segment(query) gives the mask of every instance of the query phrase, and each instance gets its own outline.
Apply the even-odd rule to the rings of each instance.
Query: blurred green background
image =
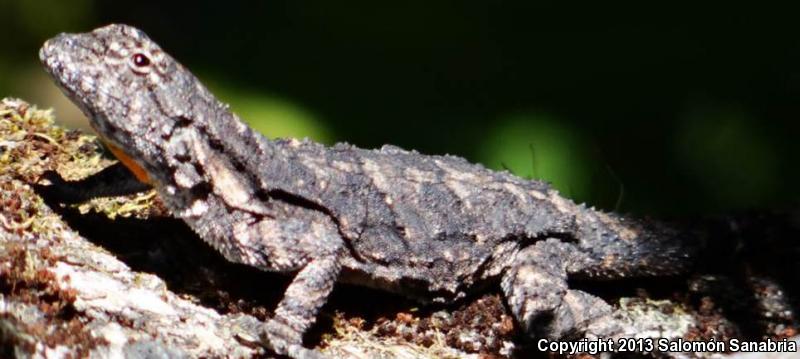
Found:
[[[42,41],[60,32],[81,32],[115,21],[140,27],[194,72],[240,115],[268,136],[307,136],[326,143],[346,141],[368,148],[390,143],[432,154],[453,153],[498,169],[506,168],[519,175],[547,179],[567,195],[605,209],[660,215],[690,215],[756,208],[775,208],[797,205],[800,174],[797,164],[800,105],[800,23],[791,9],[764,10],[730,4],[698,4],[683,8],[659,8],[647,3],[581,5],[554,1],[437,2],[319,1],[272,1],[246,2],[194,1],[191,5],[147,0],[119,1],[0,0],[0,96],[22,97],[43,107],[55,107],[57,116],[71,126],[85,126],[81,115],[53,86],[38,65],[37,52]]]

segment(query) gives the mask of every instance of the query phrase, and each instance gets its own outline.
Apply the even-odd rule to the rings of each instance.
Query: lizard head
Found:
[[[186,125],[194,116],[189,115],[197,93],[206,91],[193,75],[166,53],[142,31],[130,26],[113,24],[86,33],[72,34],[61,34],[47,41],[40,50],[40,60],[62,90],[88,117],[93,128],[119,158],[121,153],[136,160],[141,167],[150,168],[158,166],[163,157],[163,144],[177,127]]]

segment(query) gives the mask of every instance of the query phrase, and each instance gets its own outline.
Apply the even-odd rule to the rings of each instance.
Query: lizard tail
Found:
[[[591,264],[580,269],[581,276],[604,278],[647,277],[653,276],[676,275],[687,272],[694,264],[699,252],[704,245],[702,237],[690,230],[682,229],[677,226],[653,220],[638,219],[596,211],[592,209],[584,209],[586,216],[581,216],[578,225],[582,240],[577,244],[589,251]]]

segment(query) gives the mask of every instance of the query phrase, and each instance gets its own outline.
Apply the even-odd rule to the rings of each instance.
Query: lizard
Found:
[[[279,354],[298,358],[322,356],[320,352],[303,346],[302,339],[337,282],[357,284],[397,293],[423,302],[450,303],[490,286],[500,287],[512,317],[527,337],[558,338],[576,334],[609,333],[611,306],[597,296],[568,286],[568,278],[607,280],[631,277],[653,277],[681,273],[691,267],[697,242],[671,226],[600,211],[564,198],[546,182],[520,178],[506,171],[494,171],[453,155],[426,155],[389,145],[376,149],[362,149],[346,143],[327,146],[305,139],[269,139],[250,128],[193,75],[142,31],[129,25],[112,24],[84,33],[62,33],[46,41],[40,51],[41,62],[63,92],[86,114],[94,131],[120,162],[80,181],[66,181],[49,172],[50,190],[64,203],[75,203],[95,197],[128,194],[154,188],[168,209],[229,261],[293,276],[273,316],[260,328],[263,345]]]

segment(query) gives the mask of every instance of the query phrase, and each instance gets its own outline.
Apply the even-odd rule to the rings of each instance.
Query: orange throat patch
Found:
[[[108,148],[117,159],[132,172],[139,181],[148,184],[152,184],[149,175],[146,171],[121,149],[114,145],[105,141],[103,141]]]

